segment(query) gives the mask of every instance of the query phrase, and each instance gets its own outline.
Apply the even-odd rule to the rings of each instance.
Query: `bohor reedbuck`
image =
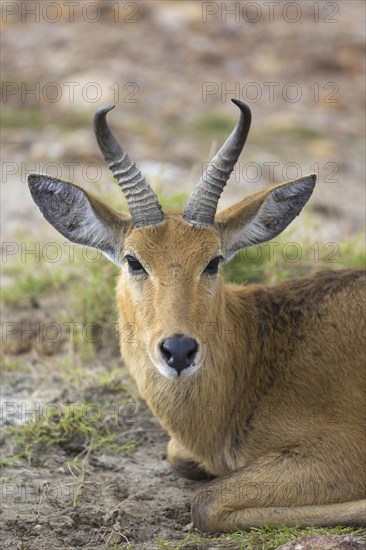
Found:
[[[193,498],[192,516],[195,527],[212,533],[254,528],[268,523],[306,526],[365,525],[365,378],[364,331],[365,273],[360,270],[325,271],[267,287],[257,284],[242,286],[223,283],[219,266],[230,260],[238,250],[267,241],[279,235],[300,212],[311,196],[317,178],[312,174],[261,191],[216,214],[218,200],[246,141],[251,121],[250,107],[238,100],[232,100],[240,108],[240,118],[230,136],[208,166],[188,200],[183,213],[163,211],[151,187],[108,128],[106,116],[113,106],[100,107],[94,117],[94,130],[101,151],[128,202],[130,215],[118,212],[78,186],[44,175],[31,174],[28,180],[32,196],[45,218],[69,241],[98,249],[120,267],[117,285],[121,354],[141,394],[170,437],[167,457],[175,472],[194,480],[206,479]],[[126,338],[126,326],[134,329]]]

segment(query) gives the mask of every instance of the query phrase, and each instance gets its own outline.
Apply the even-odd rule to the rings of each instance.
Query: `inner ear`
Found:
[[[75,185],[48,176],[32,174],[28,178],[28,183],[33,199],[48,222],[56,228],[64,237],[77,244],[89,246],[101,250],[111,261],[121,266],[120,251],[125,233],[130,223],[129,218],[118,213],[98,199]]]
[[[312,174],[290,182],[284,183],[260,192],[223,211],[216,216],[215,224],[221,234],[225,251],[226,260],[233,256],[237,250],[265,242],[272,239],[281,233],[293,220],[299,214],[311,195],[316,181],[316,175]]]

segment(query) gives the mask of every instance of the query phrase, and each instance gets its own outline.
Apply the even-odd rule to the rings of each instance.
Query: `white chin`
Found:
[[[173,368],[163,364],[155,364],[155,366],[162,375],[168,378],[178,378],[178,372]],[[192,375],[198,371],[200,369],[201,365],[197,365],[195,364],[182,370],[179,374],[179,378],[183,377],[187,377]]]

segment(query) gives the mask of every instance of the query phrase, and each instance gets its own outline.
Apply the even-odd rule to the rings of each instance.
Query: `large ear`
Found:
[[[225,252],[225,256],[228,260],[237,250],[268,241],[281,233],[300,212],[312,194],[316,181],[316,174],[311,174],[257,193],[247,198],[233,206],[217,214],[215,221],[215,225],[221,233]]]
[[[101,250],[110,260],[119,265],[121,264],[120,253],[124,235],[131,223],[130,218],[115,211],[92,195],[72,184],[46,175],[30,174],[27,178],[32,197],[47,221],[52,225],[65,237],[75,243],[92,247]]]

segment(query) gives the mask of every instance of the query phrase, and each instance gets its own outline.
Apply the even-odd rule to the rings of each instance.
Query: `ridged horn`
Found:
[[[106,105],[99,108],[94,115],[94,131],[100,149],[114,177],[120,186],[126,198],[132,218],[135,227],[139,227],[149,225],[157,225],[163,222],[165,218],[161,207],[155,194],[146,180],[142,175],[136,163],[132,161],[128,155],[120,145],[108,126],[106,118],[107,113],[114,108],[114,105]]]
[[[236,99],[231,101],[241,109],[240,119],[227,140],[210,163],[189,198],[183,214],[184,219],[194,224],[210,226],[213,225],[219,199],[232,171],[245,144],[249,131],[251,123],[251,112],[248,105]]]

